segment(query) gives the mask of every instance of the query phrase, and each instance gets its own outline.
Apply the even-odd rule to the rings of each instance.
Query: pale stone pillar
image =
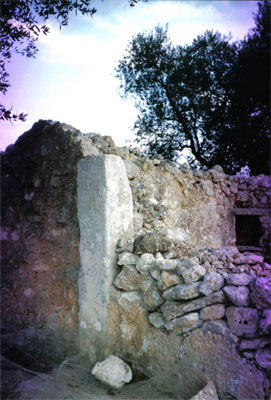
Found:
[[[81,265],[78,280],[79,302],[79,326],[80,348],[81,353],[89,355],[91,362],[95,362],[109,354],[111,349],[109,328],[110,322],[110,295],[112,283],[117,273],[117,266],[115,249],[118,239],[124,235],[132,235],[133,225],[133,212],[132,195],[123,160],[119,157],[114,155],[100,155],[83,158],[78,163],[77,190],[77,204],[80,233],[80,244],[79,248]]]

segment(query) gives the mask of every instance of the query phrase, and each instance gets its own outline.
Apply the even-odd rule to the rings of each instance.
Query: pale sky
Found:
[[[92,0],[98,11],[92,18],[72,14],[68,26],[61,29],[53,20],[49,22],[50,32],[47,36],[41,35],[38,44],[39,51],[35,59],[14,55],[8,67],[11,86],[5,96],[1,95],[1,101],[14,112],[24,112],[28,114],[27,122],[1,123],[0,130],[0,149],[5,150],[6,146],[15,142],[20,135],[31,128],[34,123],[40,119],[48,119],[67,123],[84,132],[95,132],[104,135],[110,135],[118,146],[126,145],[126,141],[133,138],[132,129],[137,113],[132,101],[122,99],[118,92],[120,82],[115,76],[114,68],[122,57],[129,42],[134,35],[142,31],[150,32],[158,24],[164,27],[168,22],[168,32],[173,43],[183,45],[191,42],[198,34],[211,29],[227,35],[231,33],[234,40],[241,40],[254,25],[252,13],[257,11],[257,1],[214,1],[150,0],[146,3],[141,2],[134,7],[129,7],[126,0]]]

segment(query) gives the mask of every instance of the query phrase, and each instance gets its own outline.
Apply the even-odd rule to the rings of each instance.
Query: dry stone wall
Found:
[[[159,330],[160,334],[168,335],[168,342],[172,343],[174,335],[181,338],[182,346],[187,350],[181,350],[181,360],[193,351],[194,341],[188,351],[188,338],[193,330],[200,335],[209,333],[222,336],[225,344],[221,343],[227,355],[230,347],[231,361],[231,368],[239,370],[237,377],[238,385],[233,386],[231,380],[221,379],[222,370],[212,374],[212,362],[208,360],[199,360],[195,366],[209,372],[222,398],[228,393],[241,399],[255,399],[264,398],[268,385],[268,372],[271,368],[270,334],[271,320],[270,306],[271,294],[271,272],[270,265],[264,262],[264,257],[249,253],[240,254],[237,248],[231,247],[193,251],[185,257],[175,258],[172,242],[164,232],[160,234],[143,234],[135,239],[133,252],[119,250],[118,264],[122,267],[113,284],[121,293],[117,301],[121,304],[125,299],[142,310],[145,317],[143,324],[147,324]],[[133,323],[125,321],[122,313],[120,325],[121,329],[120,336],[128,336],[132,342],[136,334]],[[152,344],[150,338],[147,346],[143,344],[137,348],[134,356],[140,364],[144,354]],[[209,344],[211,354],[216,352],[216,340],[212,340]],[[256,276],[254,266],[261,267],[261,276]],[[164,360],[160,359],[155,366],[158,370],[163,366]],[[131,249],[131,240],[127,245],[127,250]],[[221,368],[225,369],[225,362],[222,360]],[[252,372],[254,381],[248,379]],[[218,366],[220,362],[217,356],[216,363]],[[233,357],[231,347],[235,348]],[[170,234],[174,237],[174,228]],[[148,341],[148,334],[143,337]],[[224,372],[230,375],[230,370]]]
[[[268,373],[270,366],[270,282],[269,248],[270,238],[270,178],[263,176],[246,178],[226,175],[218,165],[208,171],[193,171],[186,165],[179,166],[161,159],[152,160],[140,155],[139,149],[117,148],[110,137],[93,134],[83,134],[70,126],[50,121],[40,121],[2,155],[2,272],[1,295],[3,342],[2,348],[10,357],[23,359],[26,364],[41,370],[47,370],[58,364],[69,354],[77,352],[81,340],[81,351],[89,356],[92,366],[102,354],[107,355],[112,352],[150,375],[178,366],[180,360],[205,372],[217,386],[221,399],[231,395],[241,399],[264,399],[268,391]],[[114,229],[114,214],[126,200],[120,196],[111,204],[107,193],[114,194],[118,184],[118,168],[106,185],[89,170],[85,171],[89,186],[88,205],[81,215],[77,210],[85,208],[82,194],[88,186],[78,182],[78,165],[95,164],[95,159],[102,159],[105,165],[111,156],[128,176],[123,178],[132,197],[129,214],[133,224],[125,238],[120,238],[124,230]],[[95,214],[91,218],[92,194],[96,193],[96,204],[99,209],[99,193],[105,190],[102,200],[110,203],[100,205],[110,213],[99,221],[99,232],[105,232],[100,242],[95,239]],[[110,336],[103,351],[96,352],[94,334],[99,335],[101,320],[106,320],[106,331]],[[91,284],[91,273],[106,279],[102,285],[106,292],[94,307],[95,290]],[[80,240],[84,236],[87,244],[86,256],[80,255]],[[96,251],[100,245],[100,250],[110,246],[110,258]],[[257,237],[252,236],[255,225],[257,229]],[[89,333],[85,334],[87,324],[91,325]],[[89,221],[87,231],[84,226],[85,219]],[[84,275],[90,284],[84,286]],[[105,269],[99,274],[99,268]]]

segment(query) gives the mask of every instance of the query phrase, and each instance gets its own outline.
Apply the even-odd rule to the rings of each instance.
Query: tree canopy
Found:
[[[192,44],[183,46],[173,46],[168,36],[167,30],[158,26],[150,33],[140,33],[131,39],[125,55],[116,68],[117,77],[121,79],[121,90],[124,97],[130,95],[135,99],[139,114],[134,127],[137,141],[142,145],[148,155],[162,154],[166,159],[177,161],[184,150],[189,151],[188,161],[191,165],[209,168],[216,164],[222,165],[226,172],[232,173],[248,163],[252,173],[268,172],[269,117],[267,111],[269,106],[267,65],[261,65],[260,58],[266,61],[269,56],[270,31],[266,17],[270,11],[270,2],[266,1],[259,5],[258,15],[254,16],[256,25],[241,43],[231,43],[229,39],[217,32],[207,31],[193,40]],[[255,144],[261,157],[261,161],[255,158]],[[253,63],[257,54],[259,58],[257,71]]]

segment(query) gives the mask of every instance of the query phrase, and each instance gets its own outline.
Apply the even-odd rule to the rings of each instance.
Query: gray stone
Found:
[[[215,385],[219,398],[224,399],[262,400],[268,397],[268,379],[263,372],[252,363],[239,355],[236,346],[228,338],[223,335],[213,333],[209,331],[203,332],[202,329],[195,329],[188,336],[184,338],[180,350],[180,358],[183,366],[192,366],[196,371],[204,371],[208,377]],[[217,323],[217,321],[210,321],[205,324],[212,324]]]
[[[163,271],[162,271],[160,276],[158,280],[158,285],[161,290],[164,290],[170,287],[174,286],[178,284],[183,283],[183,279],[177,274],[172,271],[169,271],[165,270]]]
[[[139,174],[139,168],[130,160],[124,160],[125,165],[128,179],[132,180],[132,179],[136,178]]]
[[[267,369],[271,369],[271,352],[270,348],[268,349],[262,349],[257,351],[255,355],[255,358],[258,365],[262,368]]]
[[[201,283],[199,282],[194,282],[188,285],[184,284],[179,284],[170,288],[165,291],[164,290],[163,296],[164,298],[169,300],[192,299],[197,297],[200,295],[199,288]]]
[[[207,385],[194,396],[189,399],[190,400],[219,400],[217,394],[216,389],[213,383],[214,382],[208,381]]]
[[[138,256],[129,252],[123,252],[125,253],[120,253],[118,257],[118,265],[136,265],[138,258]]]
[[[225,337],[229,340],[229,342],[233,344],[237,344],[239,342],[238,341],[237,337],[233,334],[229,328],[227,323],[223,320],[216,320],[212,321],[208,321],[204,323],[202,328],[203,332],[207,332],[207,331],[224,336]]]
[[[200,280],[206,273],[206,271],[204,267],[198,264],[195,260],[187,258],[183,258],[185,259],[181,259],[177,269],[177,271],[184,279],[185,283],[191,283]]]
[[[242,286],[246,286],[251,282],[252,278],[251,276],[246,274],[247,273],[241,273],[239,274],[227,274],[226,279],[228,285]]]
[[[163,304],[164,300],[162,296],[161,297],[161,293],[156,286],[151,286],[143,295],[144,304],[147,310],[152,311],[153,311],[162,304]]]
[[[199,313],[191,313],[184,316],[175,319],[167,323],[166,324],[165,326],[167,330],[172,331],[176,334],[179,335],[183,333],[188,332],[194,329],[198,328],[202,326],[202,322],[199,317]]]
[[[255,253],[243,252],[239,257],[234,259],[234,263],[238,265],[244,264],[248,264],[253,265],[258,263],[262,263],[264,261],[264,257],[259,255],[253,254]]]
[[[117,244],[116,253],[123,253],[127,252],[129,253],[133,253],[134,244],[134,240],[132,239],[122,238],[118,240]]]
[[[163,312],[164,318],[168,321],[173,319],[186,313],[200,309],[216,303],[224,303],[226,299],[224,293],[221,291],[212,293],[211,295],[205,297],[201,297],[197,299],[187,302],[183,304],[173,303],[166,302],[161,308]]]
[[[215,305],[209,306],[202,309],[200,313],[200,318],[203,320],[217,320],[222,319],[225,314],[225,306],[221,304],[217,304]]]
[[[138,259],[136,265],[136,269],[142,274],[148,274],[152,268],[154,264],[155,259],[153,255],[149,253],[143,253]]]
[[[163,328],[165,326],[165,322],[162,314],[158,312],[154,312],[148,315],[149,322],[156,328],[159,329],[159,328]]]
[[[223,289],[224,292],[233,304],[237,306],[247,306],[249,303],[250,298],[249,293],[249,289],[245,286],[225,286]]]
[[[95,361],[102,358],[110,348],[110,336],[111,307],[110,294],[113,282],[117,272],[117,263],[115,250],[119,239],[126,235],[131,235],[133,228],[133,208],[132,195],[124,164],[120,157],[113,155],[92,156],[82,159],[78,162],[77,189],[77,204],[80,233],[80,243],[79,247],[81,267],[78,278],[79,302],[79,322],[80,344],[81,351],[88,354],[91,360]]]
[[[136,271],[135,267],[131,265],[124,265],[121,272],[118,274],[114,282],[114,286],[120,289],[130,291],[136,291],[140,289],[141,287],[142,278],[140,274]]]
[[[250,349],[251,350],[258,350],[263,348],[269,344],[270,342],[271,341],[267,338],[258,338],[256,339],[252,339],[242,340],[240,344],[240,350]]]
[[[251,290],[251,299],[257,309],[270,308],[271,300],[271,278],[267,277],[259,277],[252,281],[250,288]]]
[[[180,260],[174,259],[168,259],[158,258],[160,259],[156,259],[155,263],[159,268],[159,269],[163,270],[172,271],[176,269],[178,265],[179,261]]]
[[[265,334],[271,333],[271,310],[269,309],[265,310],[264,310],[262,315],[263,317],[260,321],[260,327],[261,331]]]
[[[96,363],[94,367],[91,372],[94,377],[101,382],[109,386],[114,389],[122,389],[125,384],[131,381],[132,377],[132,373],[131,369],[128,364],[116,356],[111,355],[104,360],[104,361]]]
[[[217,291],[223,286],[224,282],[224,278],[219,273],[213,272],[208,273],[210,274],[205,275],[202,283],[200,287],[200,292],[207,296],[208,294],[209,296],[212,292]]]
[[[142,228],[144,220],[143,221],[143,216],[139,213],[138,212],[134,212],[134,216],[133,220],[134,226],[134,231],[136,232],[140,231],[141,227]]]
[[[189,240],[189,235],[181,228],[165,228],[160,231],[160,234],[164,235],[165,238],[170,241],[174,241],[175,243],[180,245],[187,244]]]
[[[156,286],[156,283],[151,276],[147,275],[141,275],[141,286],[140,288],[143,293],[147,292],[151,286]]]
[[[155,265],[150,271],[151,276],[156,280],[158,280],[160,276],[161,270],[160,272],[160,268]]]
[[[134,245],[135,253],[137,254],[150,253],[161,252],[165,252],[169,250],[171,246],[171,241],[163,235],[157,232],[149,232],[138,236],[135,240]]]
[[[255,334],[257,328],[258,320],[258,311],[252,308],[240,307],[236,307],[232,306],[227,308],[226,313],[227,320],[230,328],[234,334],[238,336]]]

